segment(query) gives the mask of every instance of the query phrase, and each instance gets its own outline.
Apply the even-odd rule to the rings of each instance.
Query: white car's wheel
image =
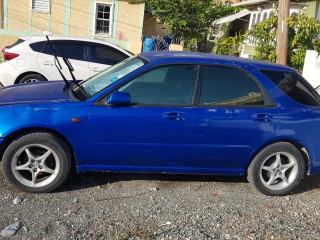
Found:
[[[20,84],[23,83],[30,83],[34,82],[47,81],[42,75],[38,74],[30,74],[25,76],[21,79],[20,79],[18,83]]]

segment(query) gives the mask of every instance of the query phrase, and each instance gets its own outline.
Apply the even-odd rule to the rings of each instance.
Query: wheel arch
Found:
[[[310,170],[310,156],[306,148],[300,143],[294,140],[290,139],[279,139],[272,141],[265,144],[259,147],[252,155],[245,169],[245,175],[246,177],[248,173],[248,169],[254,159],[262,150],[271,145],[274,144],[283,142],[292,144],[302,155],[304,159],[303,158],[305,165],[305,174],[309,172]]]
[[[0,148],[0,160],[1,162],[4,153],[7,148],[13,139],[14,139],[22,135],[31,133],[40,132],[44,132],[53,134],[57,136],[62,140],[65,142],[69,149],[71,154],[72,164],[71,162],[72,166],[70,167],[74,168],[76,163],[75,154],[74,155],[74,150],[70,142],[64,135],[54,130],[48,128],[40,127],[30,127],[28,128],[20,129],[13,132],[12,132],[5,137],[6,141],[4,141]]]
[[[38,72],[34,71],[28,71],[26,72],[25,72],[19,75],[16,79],[14,83],[14,84],[18,84],[21,79],[26,76],[32,74],[36,74],[40,75],[48,81],[48,78],[42,74]]]

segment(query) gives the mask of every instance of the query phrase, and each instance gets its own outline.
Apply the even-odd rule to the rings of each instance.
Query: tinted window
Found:
[[[43,42],[38,42],[30,44],[31,49],[36,52],[42,52],[43,47],[45,42],[41,41]]]
[[[177,65],[173,66],[166,66],[154,69],[148,72],[141,75],[119,89],[119,91],[127,92],[131,94],[131,98],[133,103],[142,104],[152,104],[159,105],[157,104],[173,105],[187,105],[192,103],[192,98],[196,76],[196,67],[192,65]]]
[[[85,81],[81,82],[81,84],[72,89],[79,95],[82,95],[81,99],[85,99],[99,92],[111,84],[115,82],[129,74],[130,74],[145,64],[143,60],[137,57],[133,57],[125,60],[119,63],[104,70]],[[83,95],[83,89],[85,93]]]
[[[109,46],[101,45],[96,45],[94,46],[90,46],[91,56],[91,60],[89,61],[93,62],[103,64],[113,65],[129,57],[120,51]]]
[[[52,50],[50,46],[51,45],[54,49],[55,48],[54,44],[51,43],[50,45],[48,43],[46,43],[42,52],[44,54],[52,55],[53,54]],[[55,50],[58,57],[58,55],[57,51],[59,51],[57,49]]]
[[[312,106],[320,106],[319,98],[317,94],[313,88],[298,74],[293,72],[289,72],[269,70],[259,70],[274,83],[285,93],[291,98],[297,102],[303,105]]]
[[[207,66],[204,66],[203,71],[203,81],[201,89],[200,101],[199,104],[202,105],[262,105],[264,104],[261,92],[254,80],[241,70],[228,68]]]
[[[84,61],[84,46],[80,44],[62,43],[51,43],[51,45],[54,49],[55,52],[58,57],[62,57],[64,53],[67,58],[71,59]],[[47,42],[42,52],[44,54],[48,54],[53,55],[52,50],[49,44]]]

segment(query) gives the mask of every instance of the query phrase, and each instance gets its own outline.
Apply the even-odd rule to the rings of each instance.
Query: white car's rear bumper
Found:
[[[5,87],[6,86],[13,85],[17,77],[19,76],[20,72],[8,62],[4,62],[0,64],[0,84]]]

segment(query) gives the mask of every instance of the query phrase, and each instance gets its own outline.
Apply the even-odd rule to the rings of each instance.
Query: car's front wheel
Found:
[[[25,192],[36,193],[43,193],[52,191],[58,187],[67,179],[71,166],[71,155],[67,145],[64,141],[54,134],[43,132],[35,132],[20,136],[13,140],[7,148],[4,153],[2,161],[4,175],[8,182],[17,188]]]
[[[299,150],[296,147],[289,143],[284,142],[280,142],[268,146],[259,153],[253,160],[248,169],[248,180],[261,192],[267,195],[287,195],[299,186],[304,176],[305,170],[305,164],[303,156]]]
[[[43,81],[47,81],[48,80],[41,75],[39,74],[29,74],[25,76],[18,81],[19,84],[26,83],[39,82]]]

